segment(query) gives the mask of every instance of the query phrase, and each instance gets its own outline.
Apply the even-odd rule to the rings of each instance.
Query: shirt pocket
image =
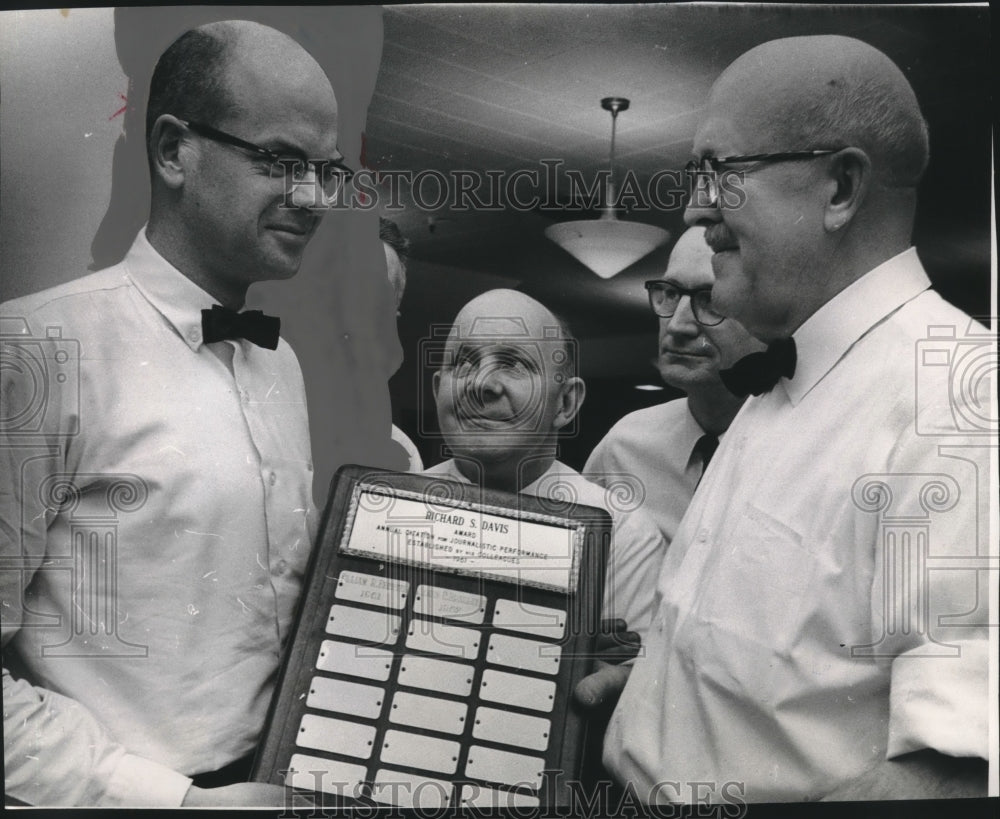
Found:
[[[815,595],[816,559],[803,545],[802,535],[790,525],[748,503],[732,529],[725,533],[726,541],[714,553],[715,566],[704,575],[707,582],[696,597],[692,612],[678,630],[677,647],[699,674],[732,691],[766,700],[772,698],[774,675],[778,669],[789,667],[793,651],[803,637],[803,626],[808,620],[803,609]]]

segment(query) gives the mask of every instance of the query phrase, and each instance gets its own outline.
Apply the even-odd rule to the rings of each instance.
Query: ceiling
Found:
[[[631,172],[643,183],[658,170],[682,168],[689,159],[692,135],[712,81],[735,57],[762,41],[798,34],[837,33],[859,37],[884,51],[903,68],[915,89],[932,132],[932,164],[922,191],[916,239],[933,278],[945,294],[970,312],[989,310],[989,162],[990,158],[989,11],[987,7],[942,8],[835,6],[689,5],[448,5],[386,6],[383,59],[366,126],[366,165],[378,170],[495,172],[504,181],[517,170],[544,172],[543,160],[562,161],[561,171],[576,168],[587,180],[607,166],[611,119],[598,102],[608,95],[629,97],[632,106],[617,118],[617,173]],[[655,382],[650,363],[656,326],[646,307],[642,281],[663,271],[670,244],[608,281],[601,280],[542,235],[550,223],[580,217],[563,186],[557,188],[549,209],[422,207],[404,184],[398,193],[403,210],[389,213],[412,243],[410,278],[399,330],[406,351],[436,322],[448,323],[466,300],[491,286],[519,287],[567,319],[581,341],[584,376]],[[682,211],[678,208],[634,210],[625,217],[662,226],[676,236],[683,230]],[[436,182],[422,189],[424,206],[437,198]],[[522,186],[522,197],[546,190]],[[476,195],[486,199],[485,179]]]

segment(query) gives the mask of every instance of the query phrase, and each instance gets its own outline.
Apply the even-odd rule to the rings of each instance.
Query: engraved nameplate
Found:
[[[338,579],[336,597],[343,600],[400,610],[405,607],[409,586],[409,582],[385,578],[375,575],[346,571],[342,571]]]
[[[417,589],[414,601],[414,612],[425,616],[446,618],[481,625],[485,619],[487,596],[441,587],[421,584]]]

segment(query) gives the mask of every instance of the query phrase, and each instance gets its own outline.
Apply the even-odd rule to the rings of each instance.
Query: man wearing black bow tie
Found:
[[[7,796],[28,804],[135,806],[282,804],[281,788],[243,783],[264,721],[284,640],[289,634],[314,531],[309,433],[301,374],[294,353],[278,336],[278,319],[240,310],[252,282],[294,276],[320,216],[312,207],[346,172],[337,149],[337,103],[328,79],[313,59],[286,35],[255,23],[230,21],[207,25],[181,36],[162,56],[152,79],[147,117],[147,147],[152,179],[151,219],[121,264],[3,306],[3,321],[12,365],[3,371],[0,603],[3,607],[5,782]]]
[[[997,496],[989,486],[989,379],[972,374],[949,392],[947,374],[963,355],[973,370],[988,363],[995,338],[933,292],[910,241],[918,183],[928,161],[928,137],[915,95],[900,70],[878,50],[844,37],[806,37],[767,42],[739,58],[714,84],[694,145],[696,183],[686,215],[689,224],[705,224],[715,277],[712,306],[740,322],[771,348],[727,375],[735,390],[754,393],[728,430],[664,560],[647,651],[631,672],[606,736],[605,765],[649,801],[677,801],[696,782],[713,802],[985,795],[989,711],[987,657],[987,570],[991,564],[986,512]]]

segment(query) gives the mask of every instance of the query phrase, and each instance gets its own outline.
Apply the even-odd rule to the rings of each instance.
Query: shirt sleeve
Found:
[[[607,565],[602,617],[624,619],[629,629],[645,638],[655,610],[657,579],[667,545],[659,530],[647,514],[640,509],[624,512],[614,512],[613,541]]]
[[[16,658],[11,642],[31,615],[25,603],[25,590],[46,557],[48,527],[56,511],[58,487],[46,501],[39,478],[67,474],[66,442],[75,432],[72,396],[63,393],[78,386],[71,377],[62,382],[50,378],[47,340],[29,337],[5,339],[5,362],[0,383],[0,624],[2,628],[5,792],[10,797],[32,805],[179,806],[192,780],[158,763],[129,754],[90,711],[79,702],[14,676],[8,668]],[[27,337],[27,324],[20,320]]]
[[[897,495],[883,514],[872,593],[873,625],[882,632],[885,647],[891,647],[890,694],[887,758],[929,748],[951,756],[988,758],[989,672],[989,562],[997,547],[989,538],[990,506],[997,504],[988,441],[962,432],[948,406],[930,407],[922,411],[897,448],[888,486]],[[910,522],[898,524],[887,516],[891,513]],[[904,536],[904,527],[910,530],[909,541]]]

